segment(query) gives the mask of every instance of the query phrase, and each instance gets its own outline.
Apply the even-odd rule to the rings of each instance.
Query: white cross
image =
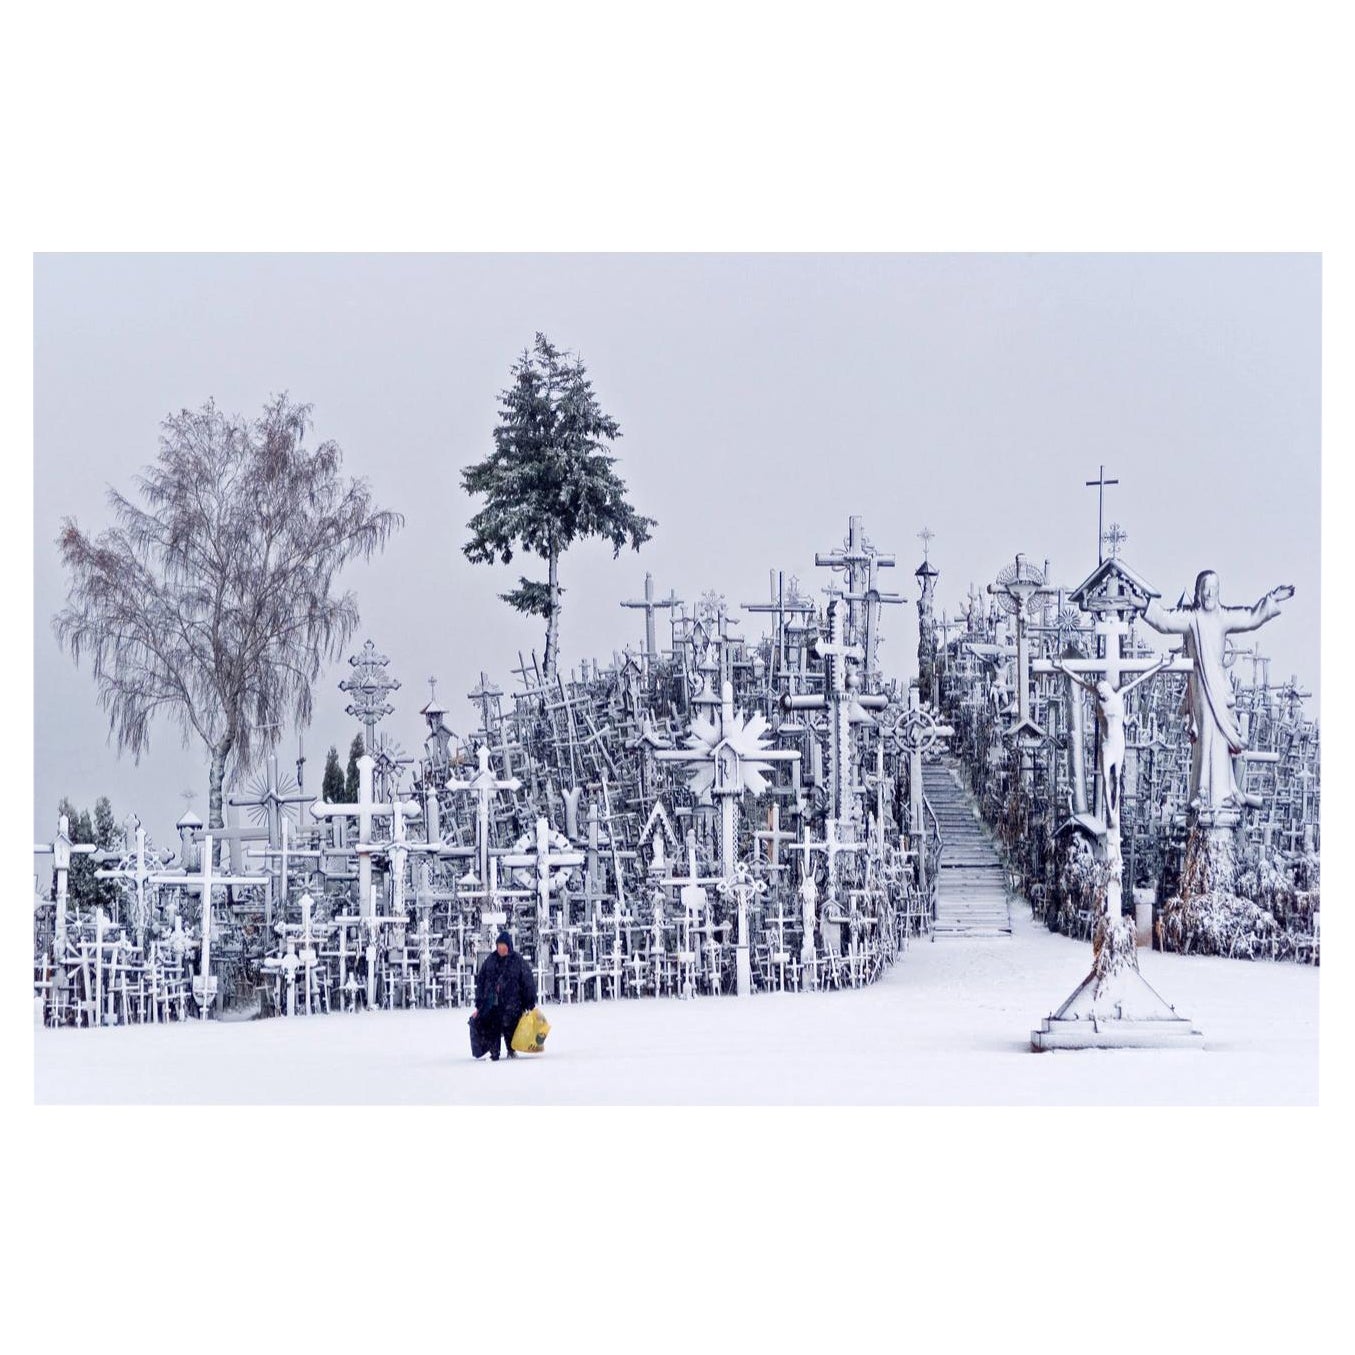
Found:
[[[354,849],[359,857],[359,893],[360,907],[365,910],[371,908],[371,861],[373,820],[380,817],[416,816],[421,810],[416,801],[378,802],[372,796],[372,776],[375,763],[371,755],[365,754],[357,760],[359,774],[359,794],[357,803],[330,803],[317,799],[311,806],[311,814],[316,818],[344,817],[357,819],[359,840]]]
[[[71,853],[88,854],[96,851],[96,844],[73,844],[69,836],[69,818],[64,814],[60,814],[58,822],[58,832],[51,844],[35,844],[35,854],[51,854],[54,859],[54,868],[56,875],[56,905],[54,947],[59,955],[64,949],[66,930],[66,910],[68,894],[68,875]]]
[[[748,996],[751,991],[751,967],[750,960],[747,904],[751,898],[766,894],[768,887],[766,881],[753,876],[745,863],[739,862],[733,876],[721,881],[717,888],[723,898],[734,897],[737,909],[736,990],[737,996]]]
[[[201,944],[199,981],[194,985],[201,1019],[207,1019],[214,990],[210,974],[210,960],[212,889],[218,886],[265,884],[270,878],[266,875],[217,875],[212,872],[213,834],[209,832],[204,836],[204,849],[198,874],[158,872],[147,877],[154,883],[168,883],[201,894]]]
[[[477,820],[477,857],[480,883],[484,883],[488,877],[489,845],[489,805],[500,790],[516,791],[522,784],[516,776],[498,780],[489,766],[489,749],[482,743],[477,752],[479,771],[467,781],[452,779],[445,784],[447,789],[460,793],[473,793],[478,797]]]

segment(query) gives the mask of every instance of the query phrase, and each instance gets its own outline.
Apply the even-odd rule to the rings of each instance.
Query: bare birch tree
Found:
[[[334,441],[306,446],[312,407],[291,402],[286,393],[272,398],[253,422],[223,414],[211,400],[199,410],[169,415],[161,426],[159,458],[136,479],[140,505],[110,488],[108,497],[117,525],[92,539],[67,517],[57,543],[69,576],[68,604],[52,621],[57,638],[78,665],[88,659],[118,749],[139,758],[149,747],[152,722],[161,714],[177,720],[186,746],[197,736],[209,751],[209,828],[222,826],[222,796],[228,765],[243,771],[277,741],[285,718],[304,728],[312,714],[312,686],[326,662],[339,658],[359,619],[355,594],[333,592],[337,574],[354,557],[370,558],[404,522],[400,514],[374,507],[366,481],[341,476],[342,453]]]

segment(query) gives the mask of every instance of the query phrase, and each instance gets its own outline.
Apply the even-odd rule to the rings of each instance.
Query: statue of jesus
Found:
[[[1236,808],[1247,802],[1235,779],[1233,759],[1244,750],[1244,740],[1233,712],[1234,701],[1231,684],[1222,666],[1227,635],[1254,630],[1281,613],[1279,604],[1294,596],[1292,585],[1278,585],[1249,608],[1221,605],[1217,573],[1206,569],[1197,576],[1194,602],[1166,610],[1153,598],[1142,616],[1147,624],[1162,633],[1183,635],[1186,653],[1193,662],[1183,706],[1193,747],[1189,802],[1195,809],[1212,810]]]

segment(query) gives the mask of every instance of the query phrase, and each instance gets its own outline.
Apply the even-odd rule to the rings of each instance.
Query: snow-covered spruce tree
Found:
[[[345,787],[344,772],[339,760],[336,746],[331,746],[328,752],[322,778],[321,797],[324,801],[331,803],[343,802]]]
[[[345,777],[342,787],[342,802],[353,804],[358,802],[360,791],[360,775],[358,765],[359,759],[365,755],[365,747],[363,735],[357,734],[350,745]]]
[[[462,550],[473,563],[511,562],[515,549],[531,553],[548,562],[545,582],[520,578],[519,587],[500,596],[519,612],[545,618],[547,625],[543,665],[546,678],[554,677],[558,661],[560,600],[559,558],[578,538],[603,537],[612,543],[615,557],[627,543],[638,551],[657,521],[638,514],[626,500],[626,485],[614,470],[615,458],[607,454],[610,443],[621,436],[618,423],[602,411],[580,357],[556,348],[538,331],[532,349],[525,350],[512,369],[512,384],[500,393],[500,421],[493,431],[494,449],[486,459],[461,470],[465,491],[484,497],[485,505],[467,523],[472,536]]]
[[[135,480],[141,504],[109,490],[116,525],[93,539],[67,518],[57,544],[69,576],[68,605],[52,621],[57,636],[77,664],[88,658],[117,748],[138,758],[149,746],[152,722],[161,713],[177,721],[186,745],[196,735],[210,754],[208,827],[221,827],[226,768],[244,769],[276,741],[284,718],[304,727],[311,717],[312,685],[326,661],[337,659],[359,620],[355,594],[333,592],[339,571],[354,558],[369,558],[403,522],[399,514],[375,507],[365,482],[341,476],[342,453],[334,441],[306,446],[312,407],[292,402],[285,393],[271,399],[253,422],[223,414],[210,399],[201,409],[169,415],[161,426],[159,458]]]
[[[119,837],[109,797],[99,796],[95,803],[92,823],[94,843],[102,851],[111,853],[119,844]],[[111,914],[116,906],[121,891],[119,881],[113,879],[95,880],[95,898],[98,905]]]
[[[70,905],[78,912],[90,912],[96,904],[100,882],[94,878],[96,866],[88,853],[72,853],[67,874],[67,895]],[[88,811],[78,811],[68,798],[62,797],[58,806],[58,815],[66,815],[68,822],[68,832],[72,843],[96,843],[94,824]],[[55,871],[53,877],[53,890],[55,887]]]

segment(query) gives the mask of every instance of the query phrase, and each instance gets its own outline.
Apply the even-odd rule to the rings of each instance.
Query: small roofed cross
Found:
[[[1085,482],[1086,487],[1098,487],[1098,565],[1105,558],[1102,551],[1103,537],[1103,524],[1104,490],[1108,486],[1120,484],[1117,479],[1105,479],[1104,465],[1100,465],[1098,479]]]
[[[922,540],[924,545],[924,562],[929,562],[929,541],[934,538],[935,534],[929,527],[924,526],[922,530],[917,534],[918,538]]]
[[[430,688],[430,705],[436,701],[436,686],[438,680],[434,675],[426,680]]]

